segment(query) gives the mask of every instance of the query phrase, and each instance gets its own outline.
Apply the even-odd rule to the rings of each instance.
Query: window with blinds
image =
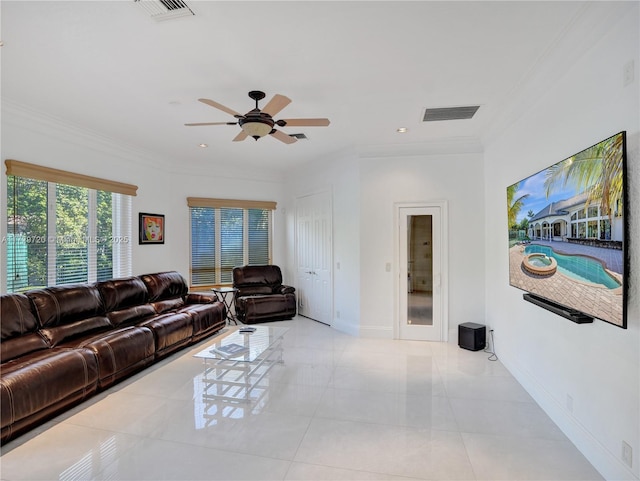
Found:
[[[245,265],[263,265],[271,263],[271,247],[272,213],[275,208],[275,203],[260,203],[211,199],[199,199],[189,198],[191,233],[191,286],[207,286],[233,283],[232,272],[234,267]]]
[[[132,251],[132,201],[131,192],[135,195],[135,186],[118,185],[108,181],[15,161],[7,161],[7,237],[6,292],[19,292],[35,288],[65,284],[93,282],[131,275],[132,269],[131,255]],[[103,187],[108,190],[90,187]]]

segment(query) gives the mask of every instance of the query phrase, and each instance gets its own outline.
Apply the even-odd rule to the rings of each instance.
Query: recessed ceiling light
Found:
[[[207,148],[208,146],[208,144],[202,143],[201,144],[200,142],[199,147],[203,148]]]
[[[404,127],[401,127],[397,129],[397,132],[400,133],[404,133],[408,132],[408,128]]]

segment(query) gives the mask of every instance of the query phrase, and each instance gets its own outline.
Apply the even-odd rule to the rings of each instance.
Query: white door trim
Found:
[[[448,272],[448,203],[445,199],[440,201],[408,202],[400,202],[394,203],[393,213],[394,217],[394,257],[395,261],[394,276],[394,314],[393,333],[394,339],[400,339],[400,321],[401,317],[400,310],[400,275],[403,270],[400,264],[400,228],[399,221],[401,208],[440,208],[441,217],[440,234],[441,268],[441,276],[440,283],[442,307],[441,306],[442,318],[440,333],[440,341],[447,342],[449,333]]]

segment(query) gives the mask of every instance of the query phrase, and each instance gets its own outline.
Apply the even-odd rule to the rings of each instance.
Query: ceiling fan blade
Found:
[[[281,131],[275,130],[270,134],[270,135],[283,142],[289,144],[296,142],[297,140],[296,138],[286,134]]]
[[[201,102],[218,109],[230,114],[231,115],[235,117],[243,117],[243,115],[221,104],[212,100],[208,99],[200,98],[202,99],[197,99]]]
[[[238,141],[242,141],[246,139],[248,136],[247,132],[246,132],[243,130],[241,130],[239,134],[233,139],[234,142]]]
[[[330,123],[329,119],[325,118],[300,118],[296,119],[281,119],[285,124],[285,126],[328,126]]]
[[[203,123],[191,123],[183,124],[186,126],[201,126],[222,125],[237,125],[237,122],[207,122]]]
[[[285,96],[278,94],[276,94],[267,104],[262,110],[262,112],[266,113],[272,116],[274,116],[290,103],[291,103],[291,99]]]

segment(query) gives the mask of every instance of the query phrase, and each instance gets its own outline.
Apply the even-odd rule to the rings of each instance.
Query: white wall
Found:
[[[20,107],[3,105],[1,159],[13,159],[40,165],[137,185],[137,195],[133,200],[133,275],[176,269],[189,279],[189,213],[186,197],[207,197],[275,201],[278,206],[274,215],[273,262],[277,264],[286,262],[286,235],[284,182],[265,173],[264,180],[254,180],[235,176],[230,177],[214,168],[203,167],[199,172],[170,171],[166,166],[167,159],[159,159],[123,147],[111,140],[34,112],[28,111]],[[165,243],[156,245],[138,245],[138,212],[164,214],[166,224]],[[5,174],[1,183],[2,219],[6,214]],[[2,223],[2,229],[6,229],[6,223]]]
[[[155,180],[145,186],[143,195],[134,202],[134,212],[164,213],[167,231],[164,245],[134,245],[134,269],[136,274],[153,271],[160,265],[165,269],[176,269],[178,265],[180,270],[188,278],[190,244],[189,212],[186,199],[192,197],[276,201],[278,206],[274,214],[273,255],[273,263],[279,265],[284,262],[286,249],[285,243],[284,200],[283,184],[279,182],[266,182],[247,179],[234,179],[212,172],[199,174],[155,172],[153,176]],[[286,275],[287,271],[283,269],[285,283],[294,280]]]
[[[640,103],[638,82],[639,52],[638,3],[629,3],[623,16],[619,17],[604,36],[579,57],[565,56],[563,64],[545,89],[539,89],[534,101],[530,95],[529,109],[518,118],[513,119],[485,148],[486,232],[486,319],[494,330],[496,351],[502,361],[606,479],[638,479],[640,471],[640,276],[640,159],[638,148],[640,141]],[[598,320],[591,324],[577,325],[522,300],[522,292],[509,286],[505,194],[507,186],[622,130],[627,130],[629,150],[628,163],[631,213],[628,217],[630,228],[631,275],[629,281],[628,330],[624,330]],[[633,447],[633,469],[624,465],[620,459],[623,439]],[[635,61],[635,80],[631,85],[623,86],[623,67],[631,60]],[[567,395],[573,398],[573,409],[568,408]]]
[[[434,154],[395,156],[368,154],[366,158],[350,153],[344,153],[334,159],[318,164],[305,164],[288,178],[292,211],[296,197],[324,190],[331,190],[333,199],[334,308],[333,326],[348,333],[370,337],[392,338],[396,297],[394,277],[395,266],[394,239],[394,202],[448,201],[449,215],[449,302],[450,328],[467,321],[484,322],[484,266],[483,181],[483,161],[480,153],[450,154]],[[387,262],[393,266],[390,273],[385,270]],[[291,254],[290,265],[295,265],[295,260]],[[335,317],[340,310],[340,318]]]
[[[341,152],[331,159],[327,159],[321,163],[309,163],[291,172],[288,177],[287,234],[290,247],[287,265],[293,271],[295,267],[294,249],[295,243],[295,200],[299,197],[325,191],[331,191],[333,212],[333,317],[331,324],[334,328],[354,335],[358,334],[360,318],[360,195],[359,167],[357,158],[352,152]]]
[[[448,201],[449,303],[449,329],[454,329],[458,324],[471,321],[484,323],[484,212],[482,206],[484,197],[483,172],[483,159],[481,153],[435,154],[362,158],[360,162],[360,227],[360,257],[361,269],[360,332],[367,336],[392,338],[393,334],[394,311],[397,297],[394,275],[397,271],[394,232],[394,203],[413,202]],[[391,273],[385,270],[387,262],[392,264]],[[456,336],[450,336],[450,342],[456,342]]]

